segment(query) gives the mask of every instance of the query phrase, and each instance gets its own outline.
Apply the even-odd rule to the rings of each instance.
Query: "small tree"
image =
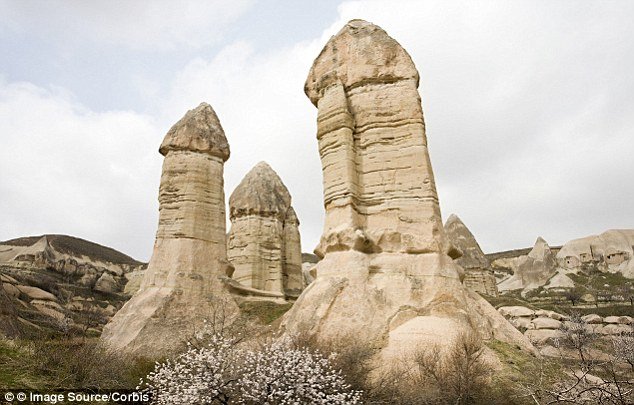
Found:
[[[577,287],[569,289],[564,293],[565,298],[571,302],[572,306],[575,306],[580,300],[583,295],[583,293],[581,289]]]
[[[417,386],[431,386],[425,394],[430,397],[425,401],[440,404],[446,403],[459,405],[476,403],[483,395],[483,390],[486,386],[491,373],[490,366],[483,360],[484,347],[479,337],[473,333],[459,335],[447,352],[443,351],[440,346],[436,345],[420,349],[413,358],[416,365],[412,381]]]
[[[616,359],[628,363],[634,372],[634,325],[632,325],[632,330],[628,332],[613,337],[612,342],[615,355]]]
[[[356,404],[360,402],[361,392],[352,391],[343,378],[340,371],[335,370],[331,363],[333,356],[325,357],[319,353],[304,349],[292,348],[289,340],[282,340],[266,345],[260,350],[250,350],[238,347],[233,340],[215,334],[211,339],[209,345],[203,348],[191,347],[173,362],[168,361],[157,365],[154,371],[148,375],[138,388],[149,391],[157,404],[265,404]]]
[[[564,322],[559,329],[562,334],[561,338],[558,339],[557,344],[569,348],[576,350],[582,362],[586,362],[586,357],[585,355],[590,346],[599,336],[592,330],[587,322],[583,319],[581,315],[577,313],[573,313],[570,317],[568,321]]]

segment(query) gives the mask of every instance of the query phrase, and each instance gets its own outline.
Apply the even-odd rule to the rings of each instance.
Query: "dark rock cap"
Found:
[[[230,149],[224,131],[214,110],[209,104],[203,102],[196,108],[188,111],[177,123],[172,126],[166,135],[159,149],[160,153],[165,156],[170,150],[185,150],[204,153],[219,157],[226,161],[230,155]]]
[[[356,19],[348,22],[335,36],[331,37],[319,55],[314,61],[305,84],[305,93],[315,106],[322,96],[325,89],[340,81],[347,90],[366,83],[391,83],[402,80],[415,80],[418,86],[419,76],[415,66],[410,56],[400,44],[386,33],[383,29],[367,21]]]
[[[268,217],[277,217],[283,221],[285,220],[291,204],[291,197],[289,191],[275,171],[265,162],[260,162],[248,172],[229,198],[230,219],[247,215],[258,215]]]
[[[464,254],[455,261],[465,269],[476,268],[484,269],[489,267],[489,263],[474,236],[457,215],[452,214],[447,220],[444,226],[445,232],[449,241]]]

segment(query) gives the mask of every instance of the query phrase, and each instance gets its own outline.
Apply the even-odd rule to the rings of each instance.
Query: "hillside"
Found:
[[[48,234],[46,235],[22,237],[5,241],[0,241],[0,245],[19,246],[31,246],[44,237],[46,237],[50,245],[59,252],[77,256],[85,256],[93,260],[104,261],[119,264],[141,265],[142,263],[112,248],[79,238],[66,235]]]
[[[65,235],[43,235],[24,237],[0,242],[0,335],[29,337],[45,334],[68,333],[72,331],[95,335],[99,335],[102,327],[130,297],[124,290],[130,277],[143,270],[144,264],[114,249],[86,240]]]

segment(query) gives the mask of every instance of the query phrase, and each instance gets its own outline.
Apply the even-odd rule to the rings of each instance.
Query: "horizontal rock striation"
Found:
[[[330,39],[312,66],[305,87],[306,94],[317,108],[317,138],[322,163],[325,215],[324,229],[316,254],[323,257],[310,271],[317,277],[304,291],[282,321],[281,327],[286,333],[308,335],[324,341],[347,338],[365,342],[377,350],[377,358],[384,367],[392,363],[408,349],[427,343],[447,344],[460,333],[478,331],[484,338],[496,338],[533,350],[529,342],[486,302],[478,295],[465,289],[461,281],[463,271],[448,255],[456,253],[447,242],[443,229],[434,178],[428,153],[416,68],[406,51],[382,29],[366,21],[352,20]]]
[[[301,247],[298,227],[299,222],[292,206],[290,194],[277,174],[264,162],[260,162],[248,173],[229,198],[231,228],[228,238],[228,257],[234,268],[233,279],[248,289],[241,290],[248,295],[257,295],[257,290],[266,291],[265,297],[296,298],[303,288],[303,280],[301,270]]]
[[[159,150],[165,157],[159,192],[159,223],[153,254],[139,289],[104,329],[102,337],[110,347],[154,357],[175,351],[201,327],[204,320],[212,318],[220,305],[227,314],[237,313],[237,306],[220,279],[229,272],[226,250],[225,204],[223,186],[223,163],[229,156],[229,146],[215,112],[208,104],[203,103],[189,112],[169,130]]]
[[[498,296],[495,277],[489,262],[472,233],[456,214],[452,214],[447,220],[444,227],[445,232],[450,243],[463,254],[454,261],[465,270],[465,277],[463,282],[466,287],[476,292],[493,296]]]

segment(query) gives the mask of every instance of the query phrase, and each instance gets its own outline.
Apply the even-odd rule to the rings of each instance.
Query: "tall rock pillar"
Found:
[[[228,239],[228,257],[235,269],[232,278],[247,289],[235,291],[257,296],[267,296],[275,298],[296,298],[302,290],[301,257],[301,250],[298,227],[299,222],[291,205],[290,193],[277,174],[266,162],[260,162],[248,173],[234,191],[229,199],[230,215],[232,225]]]
[[[195,109],[191,110],[169,130],[158,151],[165,156],[159,192],[159,223],[153,253],[139,291],[129,300],[104,329],[102,337],[110,347],[153,356],[173,351],[201,327],[203,320],[212,317],[221,305],[228,314],[237,311],[236,305],[219,278],[228,271],[226,247],[225,203],[223,185],[223,166],[230,153],[225,134],[211,105],[203,103]]]
[[[478,331],[486,338],[497,338],[532,348],[529,342],[477,294],[467,291],[461,281],[463,270],[448,256],[452,249],[444,234],[437,194],[427,146],[421,100],[417,90],[419,75],[408,53],[381,28],[362,20],[352,20],[330,39],[314,62],[305,85],[306,94],[318,109],[317,136],[323,172],[325,217],[324,229],[316,254],[324,257],[316,266],[316,279],[304,291],[282,321],[282,329],[289,334],[306,334],[320,339],[345,338],[364,340],[379,351],[386,361],[408,348],[431,341],[445,344],[462,331]]]

